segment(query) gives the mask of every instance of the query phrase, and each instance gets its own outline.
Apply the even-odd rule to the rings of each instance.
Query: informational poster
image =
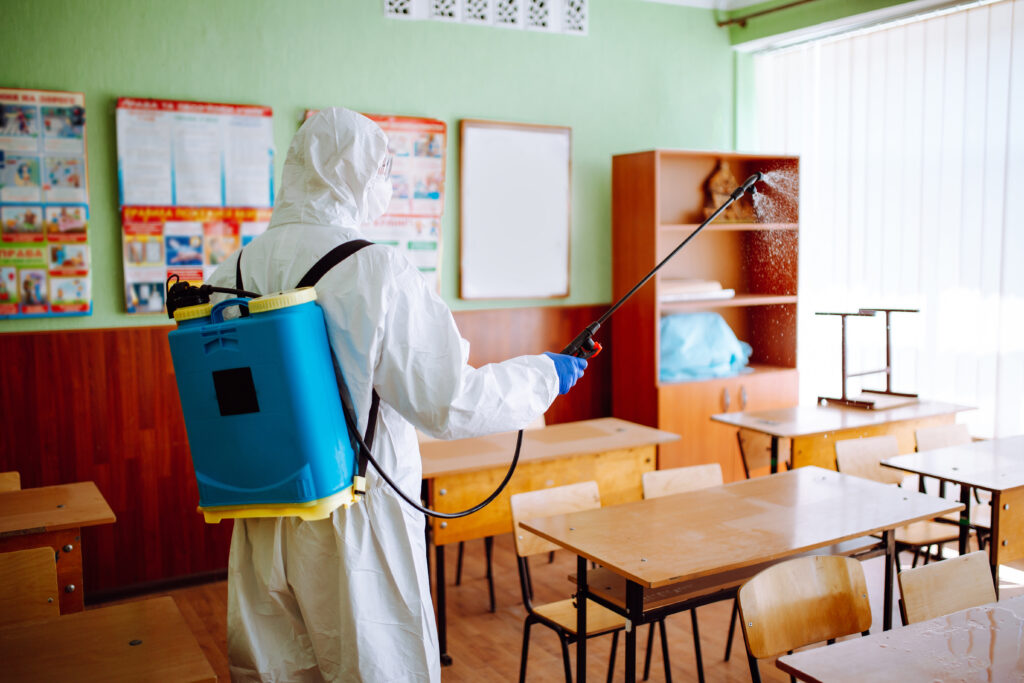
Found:
[[[271,108],[260,106],[120,98],[117,107],[117,137],[119,188],[122,213],[126,312],[131,313],[163,313],[168,275],[175,273],[182,280],[200,284],[232,253],[266,229],[273,200],[273,141]]]
[[[371,226],[364,226],[367,237],[376,243],[389,244],[402,251],[419,270],[434,288],[439,288],[441,255],[440,244],[440,224],[444,203],[446,136],[446,122],[428,118],[364,114],[377,123],[388,136],[389,150],[393,155],[391,174],[393,196],[387,212]],[[312,116],[317,110],[307,110],[306,118]]]
[[[378,123],[389,139],[389,149],[393,156],[391,176],[393,191],[392,199],[387,211],[367,232],[374,242],[389,243],[403,251],[436,290],[440,285],[440,224],[444,203],[446,123],[435,119],[367,114],[367,116]]]
[[[92,312],[88,229],[88,181],[87,174],[85,97],[80,93],[0,88],[0,318],[76,315],[88,315]]]
[[[124,206],[251,207],[271,207],[273,202],[273,148],[272,111],[271,107],[125,98],[119,98],[117,105],[117,139],[120,204]]]
[[[266,230],[272,211],[266,208],[141,207],[122,207],[122,214],[126,307],[128,313],[161,313],[165,308],[166,282],[170,274],[177,274],[180,280],[199,283],[208,279],[214,270],[235,251]]]

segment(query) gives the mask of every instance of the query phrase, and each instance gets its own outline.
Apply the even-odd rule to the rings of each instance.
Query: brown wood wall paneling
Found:
[[[83,545],[85,595],[219,570],[226,567],[232,523],[206,524],[196,510],[198,498],[167,340],[168,326],[140,328],[0,334],[0,357],[7,359],[0,388],[0,471],[19,470],[23,488],[93,480],[118,517],[115,524],[83,529]],[[559,350],[606,309],[602,306],[466,311],[454,314],[461,333],[471,344],[470,362],[477,366],[519,355]],[[582,380],[569,395],[557,398],[546,417],[551,424],[611,415],[611,356],[596,357]],[[609,329],[602,329],[599,338],[610,340]]]

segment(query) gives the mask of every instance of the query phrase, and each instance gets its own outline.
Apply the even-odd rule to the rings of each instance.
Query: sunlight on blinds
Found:
[[[758,151],[801,155],[801,190],[798,345],[802,403],[840,391],[840,335],[838,318],[813,315],[817,311],[854,311],[862,307],[919,307],[922,313],[893,315],[893,391],[916,391],[924,398],[978,407],[961,417],[975,437],[1024,433],[1024,0],[1009,0],[837,39],[832,39],[754,56],[756,144]],[[885,367],[883,318],[850,318],[849,371]],[[863,378],[864,388],[884,387],[884,377]]]

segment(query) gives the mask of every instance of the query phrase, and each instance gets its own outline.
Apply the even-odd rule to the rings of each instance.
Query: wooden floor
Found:
[[[446,563],[448,570],[449,651],[455,662],[441,671],[444,683],[517,680],[525,612],[521,603],[515,557],[510,534],[495,539],[494,554],[497,612],[489,613],[482,541],[467,542],[462,586],[453,586],[456,554],[454,545],[448,549]],[[224,581],[162,593],[173,597],[221,681],[229,680],[226,644],[227,585]],[[737,628],[731,661],[723,661],[731,601],[700,607],[698,613],[706,681],[750,681],[742,635]],[[527,681],[564,681],[560,644],[554,633],[542,626],[534,626],[531,636]],[[575,570],[575,557],[560,551],[551,565],[542,557],[530,564],[535,584],[535,602],[568,598],[573,588],[566,578]],[[681,613],[667,619],[672,677],[676,681],[697,681],[689,614]],[[881,628],[881,608],[884,567],[881,557],[863,562],[873,609],[874,631]],[[591,640],[588,646],[588,679],[605,680],[611,637],[605,636]],[[770,661],[762,661],[760,667],[764,680],[789,681]],[[656,642],[650,680],[664,680],[660,643]],[[641,674],[648,627],[643,626],[638,637],[638,681]],[[624,649],[621,635],[616,664],[615,680],[623,681]],[[575,670],[575,650],[570,647],[570,656]],[[909,556],[904,556],[905,566],[909,566]],[[900,624],[898,614],[893,623]]]

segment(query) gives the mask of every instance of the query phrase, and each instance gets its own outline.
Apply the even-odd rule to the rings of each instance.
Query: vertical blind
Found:
[[[840,374],[840,319],[814,313],[885,307],[921,308],[918,314],[893,314],[893,390],[916,392],[924,398],[977,407],[961,417],[975,436],[998,436],[1024,433],[1024,0],[1006,0],[754,56],[755,146],[762,151],[801,155],[798,349],[802,402],[839,394]],[[879,369],[885,365],[884,318],[849,318],[848,372]],[[850,380],[850,389],[885,387],[885,375]]]

